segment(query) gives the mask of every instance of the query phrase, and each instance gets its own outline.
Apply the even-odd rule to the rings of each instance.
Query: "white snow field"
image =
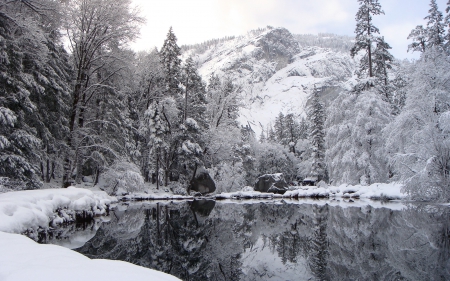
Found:
[[[121,281],[126,280],[165,280],[170,281],[179,279],[164,273],[125,262],[99,259],[90,259],[74,251],[55,245],[41,245],[22,235],[0,232],[0,280],[5,281],[25,281],[30,280],[37,281],[60,280],[68,281],[95,280]]]
[[[103,260],[92,260],[78,253],[64,247],[53,245],[41,245],[22,235],[12,233],[22,233],[26,231],[35,232],[38,228],[47,229],[51,225],[57,225],[62,223],[74,221],[77,214],[95,216],[105,215],[109,205],[118,199],[108,196],[104,191],[94,191],[72,187],[65,189],[48,189],[12,192],[0,194],[0,281],[51,280],[77,281],[85,280],[180,280],[170,275],[121,261]]]

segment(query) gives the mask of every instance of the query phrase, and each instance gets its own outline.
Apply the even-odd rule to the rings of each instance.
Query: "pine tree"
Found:
[[[313,155],[312,156],[313,159],[311,175],[318,177],[319,181],[325,178],[325,173],[325,133],[324,129],[325,117],[324,109],[319,97],[320,92],[318,90],[314,89],[312,98],[312,102],[308,110],[308,117],[310,124],[310,135],[309,135],[311,143]]]
[[[300,130],[299,123],[295,119],[293,113],[290,113],[285,116],[286,135],[285,139],[283,143],[289,146],[291,153],[292,151],[295,155],[295,145],[300,137],[300,135],[299,128]]]
[[[281,111],[278,116],[275,119],[274,125],[275,137],[277,142],[284,145],[283,140],[284,142],[285,136],[285,130],[286,132],[285,123],[285,117],[283,113]]]
[[[65,116],[67,109],[69,74],[68,56],[60,45],[60,39],[57,32],[58,26],[58,5],[50,9],[52,2],[31,0],[18,2],[14,1],[3,3],[0,15],[0,117],[0,177],[6,177],[13,181],[17,181],[18,186],[33,188],[39,187],[42,181],[49,181],[54,174],[57,160],[62,151],[67,125]]]
[[[373,25],[372,16],[377,15],[384,14],[378,1],[379,0],[358,0],[360,6],[358,11],[356,15],[356,19],[357,23],[355,31],[356,36],[355,39],[356,41],[354,45],[351,50],[351,56],[354,57],[361,51],[364,49],[365,53],[360,63],[360,67],[358,75],[361,78],[371,78],[374,76],[373,71],[373,44],[376,39],[375,34],[379,34],[379,29]]]
[[[373,57],[374,69],[373,69],[376,79],[375,83],[378,90],[383,97],[385,101],[389,102],[393,101],[391,95],[393,90],[390,84],[389,78],[388,71],[392,70],[394,65],[394,57],[389,53],[390,45],[384,41],[384,37],[377,37],[376,40],[376,49],[374,50]]]
[[[165,75],[166,93],[178,99],[181,94],[181,89],[179,86],[181,83],[181,60],[180,58],[181,54],[181,50],[177,43],[177,39],[173,31],[172,26],[170,28],[160,53],[161,62],[163,66],[163,70]]]
[[[168,130],[167,126],[161,111],[160,105],[155,100],[149,107],[144,116],[144,124],[142,124],[142,131],[147,137],[149,141],[150,148],[149,153],[149,165],[152,169],[151,170],[156,177],[157,190],[158,189],[161,181],[162,168],[161,167],[163,151],[168,149],[168,145],[165,136],[167,134]]]
[[[407,38],[408,39],[412,39],[413,43],[409,44],[408,47],[408,51],[412,50],[414,53],[414,51],[425,52],[427,44],[427,33],[426,29],[424,29],[422,25],[418,25],[415,29],[413,29]]]
[[[444,38],[444,42],[447,49],[450,47],[450,0],[449,0],[447,4],[446,11],[447,15],[445,16],[443,25],[447,27],[448,29],[446,34]]]
[[[431,0],[429,14],[423,19],[428,20],[427,25],[426,34],[427,32],[427,47],[432,48],[430,47],[435,47],[442,46],[444,42],[444,37],[445,31],[443,23],[443,15],[438,9],[437,5],[436,0]]]
[[[183,69],[183,84],[185,89],[184,112],[184,122],[189,117],[197,121],[202,128],[205,129],[208,123],[207,117],[205,112],[207,103],[206,96],[206,91],[205,86],[194,64],[193,60],[190,56],[187,60]]]

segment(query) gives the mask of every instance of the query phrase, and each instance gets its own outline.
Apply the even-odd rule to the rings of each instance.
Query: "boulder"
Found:
[[[215,201],[213,200],[193,200],[195,201],[189,203],[190,205],[191,210],[198,214],[199,216],[208,217],[215,206]]]
[[[257,191],[267,193],[273,193],[284,194],[288,189],[288,185],[286,182],[282,173],[277,173],[279,174],[268,174],[260,176],[255,184],[255,186],[254,190]]]
[[[194,191],[198,192],[202,194],[206,194],[214,192],[216,189],[215,183],[207,171],[201,171],[196,174],[195,178],[191,181],[190,186],[190,191]]]

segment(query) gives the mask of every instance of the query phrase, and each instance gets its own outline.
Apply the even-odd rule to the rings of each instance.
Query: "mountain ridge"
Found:
[[[337,94],[351,85],[356,64],[354,60],[347,51],[352,37],[341,36],[330,34],[314,35],[294,35],[284,28],[267,27],[249,32],[243,36],[212,40],[210,44],[200,44],[196,47],[189,48],[184,46],[183,58],[192,57],[197,64],[200,75],[207,82],[212,74],[222,77],[228,77],[242,89],[240,95],[243,105],[240,111],[239,122],[244,125],[250,124],[257,136],[269,126],[280,112],[284,114],[292,113],[305,118],[307,102],[314,86],[322,89],[322,98],[325,104],[329,103]],[[326,48],[322,46],[330,46],[335,48]],[[298,40],[304,38],[303,42]]]

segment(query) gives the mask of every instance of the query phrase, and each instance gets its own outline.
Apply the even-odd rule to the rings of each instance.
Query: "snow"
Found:
[[[376,200],[397,200],[406,199],[407,195],[401,191],[403,185],[395,183],[385,184],[381,183],[377,183],[369,186],[358,185],[354,186],[346,185],[342,185],[337,187],[333,186],[326,187],[308,186],[302,186],[290,187],[291,190],[287,191],[284,195],[269,193],[262,193],[254,190],[250,187],[245,187],[240,191],[235,192],[218,194],[214,196],[217,199],[268,199],[291,198],[347,198],[360,199],[360,198]]]
[[[328,187],[317,187],[313,186],[309,187],[300,187],[297,189],[286,192],[282,197],[327,197],[350,198],[382,199],[395,200],[406,199],[407,195],[401,191],[403,186],[402,184],[392,183],[388,184],[380,183],[376,183],[369,186],[355,185],[356,186],[344,185],[337,187],[332,186]]]
[[[135,280],[180,280],[170,275],[121,261],[103,260],[102,259],[92,260],[78,253],[62,247],[54,245],[41,245],[22,235],[0,232],[0,280],[5,281],[17,281],[32,280],[37,281],[46,280],[63,280],[68,281],[91,280],[106,280],[110,281]]]
[[[252,33],[222,42],[206,50],[202,53],[194,53],[190,50],[183,54],[183,57],[194,56],[199,66],[198,70],[204,81],[208,81],[212,74],[229,77],[237,84],[242,86],[243,90],[240,94],[244,106],[240,108],[238,121],[243,125],[251,124],[256,136],[271,123],[280,112],[284,114],[292,113],[305,116],[305,107],[314,85],[332,87],[344,88],[348,80],[353,78],[352,74],[355,67],[355,60],[350,57],[349,53],[336,52],[326,48],[314,47],[303,47],[297,54],[291,45],[293,57],[287,65],[279,64],[277,60],[268,60],[257,55],[264,43],[277,47],[270,40],[271,35],[278,29],[269,29],[261,33]],[[289,37],[286,32],[284,38],[282,43],[288,43]]]
[[[278,194],[270,193],[262,193],[258,191],[238,191],[236,192],[226,193],[222,193],[214,196],[217,199],[243,199],[262,198],[281,198],[282,196]]]
[[[110,204],[118,199],[108,196],[104,191],[94,191],[72,187],[64,189],[48,189],[21,191],[11,192],[0,194],[0,231],[15,233],[22,233],[26,231],[33,231],[39,228],[46,229],[51,225],[56,225],[67,222],[73,222],[76,216],[86,212],[90,215],[95,216],[105,215]]]
[[[177,200],[190,199],[194,199],[194,197],[192,196],[178,195],[174,195],[173,193],[165,192],[158,193],[154,193],[150,192],[152,193],[134,193],[120,197],[121,200],[126,200],[124,201],[133,200]]]

